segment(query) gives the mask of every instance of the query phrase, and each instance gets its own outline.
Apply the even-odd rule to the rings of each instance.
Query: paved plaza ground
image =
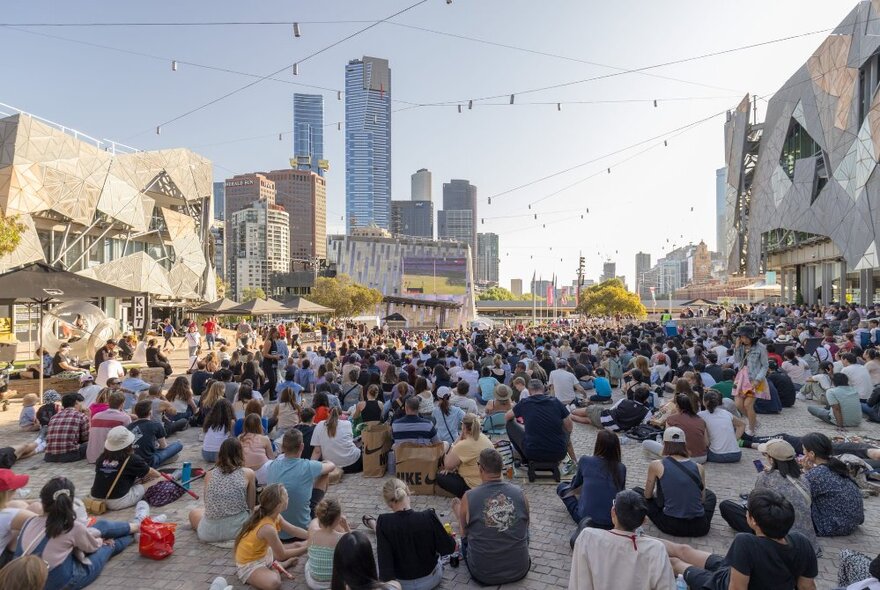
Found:
[[[223,576],[238,589],[244,586],[235,578],[232,550],[200,542],[188,524],[187,513],[200,503],[185,495],[181,499],[153,512],[167,514],[170,521],[178,523],[175,553],[164,561],[156,562],[139,556],[135,546],[113,559],[92,588],[206,589],[215,576]],[[575,526],[555,493],[555,484],[526,483],[524,487],[531,506],[531,571],[524,580],[504,587],[536,589],[567,587],[571,556],[569,536]],[[820,559],[817,586],[820,590],[835,588],[839,550],[849,547],[875,556],[880,550],[880,498],[865,499],[865,523],[858,532],[848,537],[820,539],[824,552]],[[350,522],[359,524],[364,513],[376,514],[385,510],[380,491],[384,480],[364,478],[360,475],[346,475],[341,483],[331,487],[327,494],[338,497]],[[63,475],[73,480],[80,496],[87,494],[93,479],[94,467],[83,462],[68,464],[45,463],[40,455],[17,463],[15,470],[30,475],[29,498],[36,499],[41,485],[54,476]],[[741,463],[730,465],[707,464],[707,486],[717,494],[719,502],[751,490],[755,477],[752,459],[757,458],[757,451],[746,450]],[[784,432],[799,434],[817,430],[833,436],[835,430],[808,415],[805,402],[800,402],[780,415],[761,417],[761,434]],[[704,550],[724,553],[734,535],[716,510],[710,533],[707,537],[675,539]],[[627,487],[644,486],[648,462],[637,443],[631,441],[622,448],[628,472]],[[12,403],[8,412],[0,412],[0,439],[4,446],[33,440],[33,433],[20,433],[16,426],[21,404]],[[189,429],[175,437],[183,442],[185,449],[174,465],[188,459],[195,466],[206,466],[200,455],[199,429]],[[450,511],[451,499],[416,495],[413,499],[413,509],[435,508],[442,521],[454,521]],[[442,588],[476,587],[463,563],[457,570],[447,566]],[[575,424],[573,439],[577,454],[591,453],[597,429]],[[285,582],[284,588],[306,588],[303,578],[303,565],[301,561],[293,570],[295,580]],[[861,434],[880,438],[880,425],[865,423],[863,428],[850,430],[850,434]],[[133,516],[133,509],[106,514],[111,518],[127,520]],[[176,367],[184,366],[183,351],[178,351],[171,357]],[[658,531],[649,523],[645,525],[646,534],[655,535]],[[201,494],[201,484],[193,489]]]

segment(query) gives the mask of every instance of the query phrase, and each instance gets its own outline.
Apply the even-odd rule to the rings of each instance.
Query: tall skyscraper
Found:
[[[727,168],[720,168],[716,170],[716,251],[727,254],[726,218],[727,213],[726,208],[726,192]]]
[[[510,290],[512,294],[518,297],[522,295],[523,289],[523,283],[522,279],[511,279],[511,286]]]
[[[326,259],[327,225],[326,198],[326,181],[315,172],[308,170],[282,169],[261,174],[275,183],[275,203],[283,207],[290,217],[290,259],[300,262],[316,259]]]
[[[651,257],[650,253],[638,252],[635,257],[635,292],[640,296],[644,297],[642,286],[642,280],[643,274],[650,270],[651,266]]]
[[[497,286],[499,282],[499,238],[497,234],[493,233],[477,233],[478,246],[477,255],[477,281],[492,286]]]
[[[433,203],[429,201],[405,201],[391,200],[391,225],[390,230],[393,235],[398,236],[423,237],[433,240]]]
[[[416,201],[432,201],[432,173],[428,170],[423,168],[411,175],[411,200]]]
[[[295,93],[293,99],[293,137],[294,159],[298,170],[307,170],[315,173],[323,177],[325,167],[323,145],[323,128],[324,124],[323,111],[323,95]]]
[[[468,180],[455,179],[443,184],[443,209],[438,212],[438,239],[451,239],[468,243],[471,248],[472,260],[476,261],[477,251],[477,187],[471,185]]]
[[[233,287],[234,292],[233,278],[236,272],[235,259],[237,258],[235,249],[236,244],[232,222],[233,215],[239,211],[250,208],[253,204],[263,202],[271,205],[275,205],[275,183],[261,174],[255,173],[237,175],[225,181],[224,196],[225,204],[224,211],[225,223],[223,244],[226,250],[226,266],[227,280]]]
[[[345,105],[346,213],[349,233],[352,229],[374,224],[381,228],[390,229],[391,174],[391,72],[387,60],[365,56],[360,60],[351,60],[346,67]]]
[[[214,219],[220,221],[224,220],[225,198],[225,182],[213,182],[213,213]]]

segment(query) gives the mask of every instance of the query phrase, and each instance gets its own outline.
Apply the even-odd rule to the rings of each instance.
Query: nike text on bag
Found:
[[[363,477],[382,477],[386,474],[388,455],[392,445],[391,429],[389,425],[376,422],[369,422],[361,433],[363,445]]]
[[[395,448],[396,462],[396,477],[406,483],[413,495],[434,495],[439,460],[444,454],[444,448],[442,443],[437,443],[430,445],[420,445],[412,443],[401,443]]]

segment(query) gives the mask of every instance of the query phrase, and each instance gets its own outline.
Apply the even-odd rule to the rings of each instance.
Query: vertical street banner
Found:
[[[148,294],[144,294],[133,297],[133,308],[132,323],[134,330],[145,336],[150,326]]]

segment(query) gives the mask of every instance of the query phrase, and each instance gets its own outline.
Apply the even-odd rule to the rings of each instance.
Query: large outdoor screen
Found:
[[[402,292],[408,296],[434,296],[465,295],[467,287],[467,259],[460,257],[435,258],[429,257],[404,257],[402,273],[403,277]]]

